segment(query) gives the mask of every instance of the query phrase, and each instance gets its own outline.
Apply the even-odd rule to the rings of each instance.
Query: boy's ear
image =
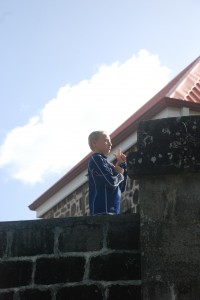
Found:
[[[91,143],[93,148],[95,148],[97,143],[97,141],[96,140],[92,140],[92,142]]]

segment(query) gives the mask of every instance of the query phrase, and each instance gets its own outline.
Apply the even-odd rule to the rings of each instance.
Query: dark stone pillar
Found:
[[[128,157],[128,173],[131,178],[139,178],[140,186],[141,235],[142,267],[142,287],[144,300],[179,300],[200,299],[200,116],[189,116],[191,117],[171,118],[142,122],[138,129],[138,151],[130,153]]]

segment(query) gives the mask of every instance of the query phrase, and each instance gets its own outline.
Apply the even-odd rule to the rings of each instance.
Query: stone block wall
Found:
[[[81,216],[85,216],[89,215],[89,205],[88,188],[88,184],[87,182],[81,186],[72,193],[66,197],[62,200],[56,205],[47,212],[42,217],[46,219],[49,218],[59,218],[68,217]]]
[[[46,213],[43,216],[43,218],[58,218],[78,216],[85,216],[89,215],[89,210],[88,187],[88,183],[85,184],[78,188],[78,189],[61,201]],[[138,180],[133,180],[128,177],[127,187],[126,191],[122,194],[121,205],[121,214],[128,213],[139,213],[139,184]]]
[[[51,219],[47,219],[30,221],[8,222],[0,222],[0,300],[63,300],[67,299],[74,300],[116,300],[120,299],[127,300],[137,300],[141,299],[141,270],[140,261],[139,214],[125,214],[127,215]]]
[[[133,178],[139,178],[140,182],[140,204],[141,224],[140,228],[141,242],[142,284],[143,300],[196,300],[200,299],[200,183],[200,116],[188,116],[190,117],[171,118],[142,122],[138,129],[138,151],[130,154],[127,160],[129,176]]]

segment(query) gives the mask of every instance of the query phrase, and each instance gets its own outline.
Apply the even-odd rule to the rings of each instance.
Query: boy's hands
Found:
[[[114,168],[117,173],[121,173],[123,176],[124,170],[124,169],[120,167],[120,166],[116,164],[116,166],[114,166]]]
[[[118,148],[118,153],[117,154],[115,153],[114,155],[117,160],[117,165],[118,165],[126,161],[126,155],[123,153],[122,153],[120,148]]]
[[[119,173],[123,174],[125,170],[118,165],[126,161],[126,155],[123,153],[122,153],[120,148],[118,148],[118,152],[117,154],[115,153],[114,155],[117,161],[116,165],[114,167],[116,172]]]

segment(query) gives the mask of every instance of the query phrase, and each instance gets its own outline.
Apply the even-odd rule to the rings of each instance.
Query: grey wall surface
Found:
[[[142,266],[143,299],[154,300],[196,300],[200,299],[200,183],[200,174],[190,173],[178,175],[162,175],[158,177],[146,177],[141,180],[140,185],[141,223]]]
[[[188,117],[164,119],[142,122],[138,130],[138,151],[129,154],[128,161],[129,176],[139,179],[140,189],[141,244],[142,270],[142,288],[144,300],[200,300],[200,116]]]
[[[128,215],[72,218],[52,219],[47,219],[30,221],[12,222],[4,222],[0,223],[0,300],[62,300],[66,299],[75,300],[115,300],[120,299],[129,300],[134,299],[138,300],[141,299],[141,273],[140,256],[139,233],[139,214],[126,214]]]

